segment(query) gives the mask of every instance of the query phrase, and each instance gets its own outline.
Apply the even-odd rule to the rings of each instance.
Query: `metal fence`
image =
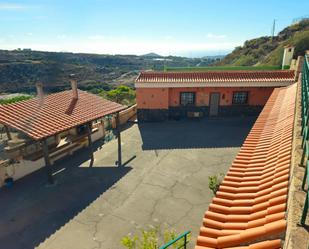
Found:
[[[306,193],[306,197],[304,205],[301,219],[300,224],[305,225],[307,215],[309,206],[309,173],[308,175],[309,167],[309,121],[309,83],[309,64],[308,59],[309,61],[308,55],[305,55],[303,66],[302,76],[301,83],[301,115],[302,127],[301,131],[302,137],[302,147],[303,151],[301,161],[301,166],[305,166],[305,171],[303,180],[302,184],[302,188]],[[307,184],[307,189],[305,188]]]
[[[190,235],[191,231],[187,231],[185,232],[174,239],[170,241],[166,244],[160,247],[159,249],[166,249],[171,247],[179,249],[184,248],[182,249],[186,249],[189,241],[188,236]]]

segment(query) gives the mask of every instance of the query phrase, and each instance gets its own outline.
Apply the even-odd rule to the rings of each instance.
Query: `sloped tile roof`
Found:
[[[285,234],[286,222],[285,217],[289,180],[293,131],[294,113],[296,94],[296,83],[288,87],[275,89],[246,139],[211,203],[205,213],[195,249],[218,248],[236,248],[247,249],[261,248],[265,249],[272,248],[281,248],[280,242],[281,236]],[[253,244],[260,240],[262,244]]]
[[[73,94],[71,90],[61,92],[45,96],[42,100],[35,98],[11,104],[0,106],[0,123],[14,128],[23,132],[33,139],[38,140],[58,133],[99,118],[125,109],[126,107],[117,103],[102,99],[101,97],[88,93],[84,91],[78,90],[78,99],[73,99]]]
[[[267,82],[271,83],[274,82],[287,82],[294,83],[294,70],[274,70],[268,71],[246,70],[241,71],[233,70],[228,70],[226,71],[215,71],[193,72],[163,72],[149,71],[141,72],[137,78],[135,83],[205,83],[210,82],[216,84],[216,83],[229,82]]]

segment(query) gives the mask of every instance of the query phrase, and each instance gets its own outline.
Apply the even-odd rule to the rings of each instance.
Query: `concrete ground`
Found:
[[[228,118],[224,119],[211,119],[157,123],[136,124],[122,132],[123,160],[126,166],[119,168],[114,165],[117,158],[117,140],[105,144],[100,150],[100,144],[96,144],[94,167],[89,167],[89,157],[86,149],[54,165],[55,178],[58,183],[54,186],[46,186],[46,176],[43,169],[17,182],[12,189],[0,189],[0,248],[25,249],[37,247],[43,249],[85,249],[89,248],[116,249],[123,248],[120,243],[121,238],[129,233],[136,234],[142,228],[147,229],[151,225],[175,229],[178,234],[190,229],[193,232],[191,247],[193,246],[205,211],[213,196],[208,187],[208,176],[226,172],[254,122],[254,118]]]

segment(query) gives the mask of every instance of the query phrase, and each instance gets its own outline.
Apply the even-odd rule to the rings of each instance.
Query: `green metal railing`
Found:
[[[301,131],[302,139],[302,147],[303,151],[301,161],[301,166],[305,166],[305,171],[303,180],[302,184],[302,188],[306,193],[306,197],[302,214],[301,221],[300,220],[301,225],[305,225],[306,219],[308,213],[309,203],[309,173],[308,175],[309,169],[309,126],[308,128],[309,120],[309,104],[308,106],[309,100],[309,64],[308,59],[309,61],[308,55],[305,55],[303,66],[302,76],[301,83],[301,117],[302,127]],[[304,189],[307,184],[307,190]],[[306,158],[306,163],[304,162]]]
[[[171,246],[176,244],[176,243],[182,239],[183,239],[183,243],[176,248],[178,249],[182,248],[186,249],[187,247],[188,241],[189,243],[188,237],[191,232],[192,231],[187,231],[185,232],[174,239],[170,241],[166,244],[160,247],[159,249],[165,249]]]

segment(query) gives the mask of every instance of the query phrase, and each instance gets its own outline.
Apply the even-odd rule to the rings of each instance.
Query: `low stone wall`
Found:
[[[137,109],[137,119],[141,122],[149,122],[160,121],[164,121],[168,119],[169,115],[169,110],[167,109]]]
[[[188,113],[193,112],[198,112],[202,115],[200,117],[209,117],[209,106],[204,106],[198,107],[195,106],[191,107],[170,107],[168,110],[164,109],[137,109],[137,117],[140,122],[144,122],[163,121],[170,119],[176,120],[186,118],[188,117]],[[262,110],[263,106],[236,105],[235,105],[229,106],[220,106],[218,112],[218,116],[226,117],[233,116],[258,116]]]
[[[132,118],[137,114],[137,106],[136,104],[124,110],[119,113],[119,119],[120,125],[124,125],[125,124]],[[116,121],[115,117],[113,117],[111,123],[112,121],[112,127],[115,128],[116,128]]]
[[[169,119],[179,119],[186,118],[188,117],[188,113],[193,112],[197,112],[201,113],[201,117],[205,117],[209,115],[209,107],[207,106],[199,107],[189,106],[187,107],[170,107],[169,110]]]
[[[258,106],[240,105],[233,105],[229,106],[220,106],[219,109],[219,116],[258,116],[262,110],[263,108],[263,106]]]
[[[125,110],[120,112],[119,114],[120,122],[121,125],[125,124],[128,120],[135,116],[137,111],[137,106],[136,104],[132,106]]]

